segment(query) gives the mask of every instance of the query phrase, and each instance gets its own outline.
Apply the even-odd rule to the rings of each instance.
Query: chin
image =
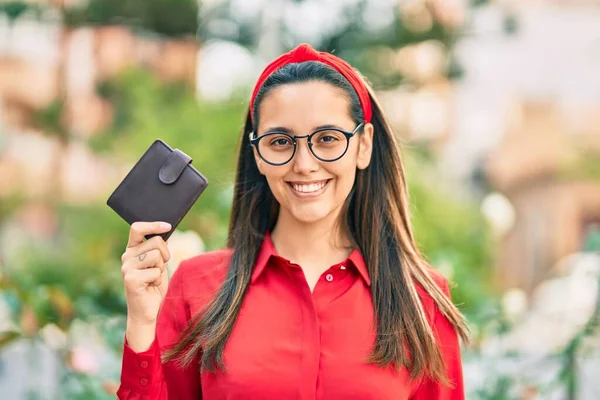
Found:
[[[330,207],[323,206],[318,204],[315,204],[310,206],[306,207],[292,209],[291,216],[298,221],[305,224],[309,224],[316,223],[328,217],[333,211]]]

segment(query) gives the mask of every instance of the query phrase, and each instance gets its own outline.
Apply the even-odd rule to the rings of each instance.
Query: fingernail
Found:
[[[160,228],[163,230],[169,230],[171,229],[171,225],[168,223],[163,222],[163,223],[160,224]]]

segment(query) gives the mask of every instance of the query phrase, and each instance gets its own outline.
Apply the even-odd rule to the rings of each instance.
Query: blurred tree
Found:
[[[71,205],[58,197],[49,200],[60,222],[60,229],[50,241],[33,240],[22,245],[18,256],[0,269],[0,298],[9,306],[16,328],[0,331],[0,347],[22,337],[38,340],[44,327],[54,323],[62,332],[68,332],[74,320],[80,320],[99,327],[113,326],[102,333],[116,353],[122,348],[123,317],[117,326],[108,323],[126,312],[120,268],[120,258],[127,240],[128,226],[103,201],[84,205]],[[233,160],[243,119],[244,103],[235,99],[221,104],[207,104],[198,101],[192,89],[179,84],[163,84],[148,71],[130,71],[98,86],[99,94],[112,101],[119,112],[114,124],[108,131],[88,143],[92,148],[112,162],[124,164],[135,162],[155,138],[159,137],[194,157],[194,165],[210,178],[209,187],[178,228],[198,231],[209,247],[223,247],[231,201]],[[99,378],[83,375],[66,368],[61,395],[70,398],[109,398],[100,394],[103,389]],[[39,112],[35,119],[36,126],[52,134],[61,135],[65,133],[59,117],[61,106],[57,103]],[[17,197],[1,203],[0,218],[4,218],[26,200]],[[67,135],[64,140],[73,139]]]
[[[12,23],[26,12],[30,7],[26,2],[20,1],[8,1],[6,2],[0,3],[0,13],[4,14],[8,17],[9,23]]]
[[[587,233],[584,241],[583,250],[585,252],[600,252],[600,222],[591,225]],[[599,290],[598,301],[600,305],[600,286]]]
[[[58,7],[66,26],[123,24],[142,29],[147,31],[172,37],[185,36],[195,36],[198,28],[198,8],[199,0],[90,0],[78,5],[70,5],[65,2],[60,3]],[[0,14],[5,14],[11,23],[26,15],[32,15],[36,18],[42,18],[43,11],[57,6],[46,3],[34,3],[17,0],[12,1],[0,2]]]
[[[449,189],[439,184],[441,180],[432,164],[420,154],[406,151],[404,156],[406,160],[412,217],[416,240],[420,249],[434,267],[438,269],[457,285],[451,288],[453,300],[469,318],[475,324],[485,323],[496,303],[491,283],[491,267],[493,260],[493,241],[490,228],[476,204],[455,197]]]
[[[70,26],[89,25],[101,25],[124,24],[143,29],[148,31],[173,37],[179,36],[196,35],[198,23],[198,0],[193,0],[92,0],[80,6],[65,7],[63,11],[65,23]]]
[[[575,147],[576,151],[564,157],[558,169],[558,178],[562,180],[569,181],[579,180],[580,181],[600,181],[600,151],[593,148],[587,148],[576,144]]]
[[[197,99],[192,89],[179,84],[163,85],[147,71],[128,71],[114,80],[102,83],[98,91],[111,101],[118,112],[111,129],[90,142],[93,149],[117,162],[135,162],[156,138],[161,138],[173,148],[179,148],[192,157],[194,166],[209,178],[208,187],[182,223],[181,229],[194,228],[207,243],[208,247],[218,247],[224,243],[232,191],[231,185],[234,166],[234,159],[242,126],[245,103],[235,98],[223,103],[206,103]]]
[[[441,42],[449,58],[445,74],[451,77],[460,77],[461,69],[452,55],[452,47],[462,31],[462,26],[447,17],[448,12],[440,9],[441,2],[426,0],[413,2],[421,14],[413,18],[411,9],[402,6],[404,2],[380,4],[373,0],[361,0],[336,3],[322,12],[329,13],[326,24],[316,23],[298,29],[298,18],[290,18],[305,6],[313,5],[315,11],[317,2],[310,0],[274,0],[271,7],[247,6],[243,15],[236,7],[236,0],[222,0],[209,5],[203,5],[200,10],[201,18],[198,34],[203,41],[217,39],[236,42],[267,58],[293,47],[303,41],[307,41],[320,50],[334,52],[362,71],[377,89],[386,89],[397,85],[405,79],[400,72],[387,63],[381,63],[380,51],[399,49],[407,45],[432,40]],[[415,18],[425,19],[420,23],[414,23]],[[481,0],[474,5],[486,3]],[[267,41],[269,46],[261,45]]]

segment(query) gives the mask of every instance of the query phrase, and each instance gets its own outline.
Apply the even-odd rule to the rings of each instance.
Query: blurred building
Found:
[[[486,167],[490,185],[504,194],[510,201],[516,210],[516,223],[503,239],[498,254],[498,265],[497,276],[502,287],[519,287],[530,289],[548,276],[550,271],[557,261],[568,255],[582,250],[587,237],[593,226],[600,226],[600,181],[591,174],[599,172],[600,156],[600,102],[596,111],[586,114],[580,112],[576,127],[569,123],[561,109],[553,102],[523,104],[519,121],[506,132],[498,146],[489,153]]]
[[[545,1],[537,2],[501,1],[474,9],[454,50],[461,71],[460,78],[452,83],[434,73],[445,62],[437,48],[427,42],[417,44],[411,54],[404,48],[401,62],[419,84],[417,91],[397,90],[383,95],[389,105],[393,105],[395,123],[411,140],[428,143],[438,157],[445,179],[459,190],[470,188],[471,195],[479,196],[491,192],[502,194],[513,211],[507,214],[498,213],[504,227],[498,240],[496,275],[499,288],[521,287],[529,291],[547,276],[560,258],[583,249],[586,239],[600,223],[600,116],[600,46],[600,8],[596,2]]]

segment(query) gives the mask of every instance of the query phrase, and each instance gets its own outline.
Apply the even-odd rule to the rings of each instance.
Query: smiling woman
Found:
[[[354,183],[356,170],[366,168],[370,162],[373,128],[370,123],[359,135],[355,135],[365,124],[354,121],[349,111],[349,100],[344,92],[332,89],[332,84],[321,81],[300,82],[272,87],[274,81],[283,73],[296,74],[303,73],[310,77],[323,68],[320,63],[304,63],[287,66],[263,85],[264,90],[258,96],[259,111],[257,115],[254,143],[256,164],[259,171],[265,178],[273,195],[280,207],[279,216],[281,221],[309,223],[319,221],[331,215],[331,221],[338,219],[342,207]],[[331,68],[328,73],[333,77],[340,75]]]
[[[414,242],[410,225],[404,171],[394,136],[369,87],[355,70],[339,58],[302,45],[272,62],[260,76],[252,96],[241,141],[227,250],[206,253],[180,263],[164,296],[164,280],[159,278],[167,256],[160,257],[165,243],[140,240],[156,225],[133,225],[123,267],[129,312],[119,399],[420,399],[464,399],[459,337],[467,338],[466,322],[449,298],[448,282],[425,262]],[[141,264],[137,256],[151,250],[156,264]],[[157,271],[151,278],[148,269]]]

